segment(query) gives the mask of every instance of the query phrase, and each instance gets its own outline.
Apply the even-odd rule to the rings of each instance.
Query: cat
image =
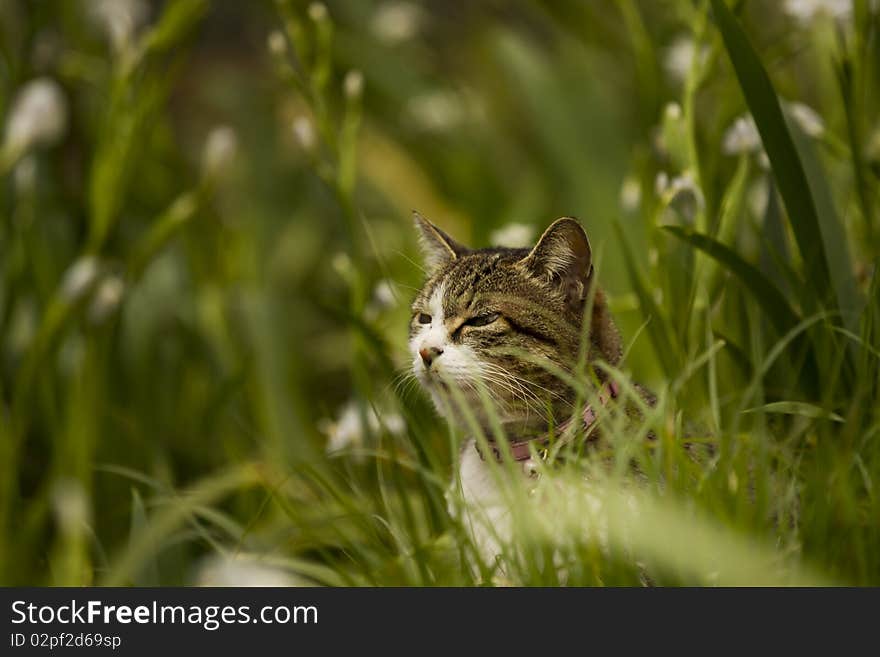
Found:
[[[587,363],[602,361],[615,367],[621,361],[621,339],[602,290],[596,285],[591,244],[578,220],[564,216],[551,224],[532,248],[466,248],[418,213],[413,213],[428,277],[413,303],[409,335],[412,371],[444,418],[473,434],[474,427],[491,439],[499,423],[526,480],[536,475],[528,439],[547,434],[549,426],[562,427],[573,417],[577,393],[558,372],[571,373],[579,358],[586,329]],[[509,510],[502,501],[497,474],[488,459],[501,459],[502,446],[489,443],[490,455],[473,435],[463,443],[459,457],[457,482],[472,536],[485,557],[491,560],[499,555],[503,538],[509,534]],[[606,388],[604,399],[616,395],[616,385],[598,368],[592,368],[597,381]],[[583,415],[585,425],[595,417],[588,406]],[[484,402],[487,395],[493,403],[491,407]],[[589,303],[589,318],[584,317]]]

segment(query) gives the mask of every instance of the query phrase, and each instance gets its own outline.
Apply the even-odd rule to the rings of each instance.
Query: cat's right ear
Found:
[[[590,279],[593,271],[591,247],[584,229],[576,219],[569,217],[564,217],[557,220],[546,230],[530,253],[519,262],[532,274],[561,292],[575,309],[580,307],[586,296]]]
[[[459,244],[444,232],[426,219],[416,211],[413,211],[413,219],[416,226],[424,261],[430,276],[453,260],[467,252],[467,248]]]

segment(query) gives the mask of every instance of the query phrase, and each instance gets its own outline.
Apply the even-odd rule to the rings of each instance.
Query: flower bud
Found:
[[[302,115],[294,119],[292,126],[294,136],[297,142],[304,151],[309,152],[315,148],[317,141],[315,130],[312,121],[306,116]]]
[[[265,562],[257,555],[253,555],[238,553],[233,555],[215,555],[206,559],[198,570],[195,583],[197,586],[212,587],[269,587],[302,586],[306,584],[303,579]]]
[[[513,248],[529,246],[533,241],[534,237],[534,227],[523,223],[513,222],[505,225],[490,234],[490,243],[495,246]]]
[[[746,114],[737,118],[724,134],[722,145],[722,149],[725,154],[731,155],[735,155],[757,151],[761,148],[762,142],[753,118],[750,114]]]
[[[202,159],[202,165],[203,175],[211,179],[223,177],[230,169],[238,150],[238,141],[236,132],[230,126],[217,126],[210,132],[205,142]]]
[[[88,315],[90,321],[94,324],[100,324],[116,311],[119,306],[124,294],[125,288],[125,284],[122,278],[117,275],[112,275],[104,278],[98,286],[90,305]]]
[[[373,34],[380,40],[389,44],[396,44],[414,38],[418,33],[426,19],[424,11],[420,6],[409,2],[388,2],[379,7],[371,20],[370,27]]]
[[[641,199],[641,186],[639,180],[629,175],[623,182],[620,191],[620,203],[622,208],[628,212],[634,212],[638,209]]]
[[[68,115],[67,102],[59,85],[52,79],[44,77],[32,80],[24,85],[13,100],[6,127],[5,148],[17,156],[36,146],[49,146],[60,140],[66,131]]]
[[[361,71],[357,70],[350,70],[345,76],[343,83],[343,88],[345,96],[350,100],[357,100],[362,96],[364,84],[364,77]]]
[[[279,30],[274,30],[267,36],[267,48],[272,55],[278,57],[285,55],[287,51],[287,42],[283,33]]]
[[[53,485],[51,494],[52,506],[57,523],[62,533],[66,535],[75,534],[81,531],[90,521],[91,516],[89,506],[88,496],[82,484],[77,480],[70,478],[60,480]]]
[[[64,274],[60,287],[60,297],[71,304],[81,298],[93,286],[99,271],[98,260],[93,256],[84,256],[75,261]]]
[[[666,71],[675,82],[681,83],[686,79],[690,70],[696,50],[696,48],[692,37],[686,35],[680,36],[674,40],[665,53],[663,65]]]
[[[804,133],[809,136],[815,138],[821,137],[825,130],[825,124],[821,116],[812,108],[802,103],[796,102],[790,102],[785,105],[791,118],[793,119]]]
[[[783,11],[804,26],[822,18],[831,18],[842,24],[847,24],[852,20],[853,6],[852,0],[786,0],[783,4]]]
[[[328,13],[326,5],[321,2],[312,2],[308,8],[308,14],[311,20],[317,23],[324,21],[328,18]]]
[[[90,5],[92,17],[100,26],[107,36],[116,52],[121,52],[127,49],[133,42],[139,28],[146,20],[149,14],[149,5],[143,0],[93,0]]]

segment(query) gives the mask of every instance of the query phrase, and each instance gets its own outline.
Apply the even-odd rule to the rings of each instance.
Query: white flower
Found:
[[[724,153],[730,155],[737,155],[745,153],[763,152],[762,141],[753,117],[749,114],[744,114],[736,119],[724,134],[722,148]],[[825,127],[824,121],[818,113],[807,105],[797,102],[783,102],[782,105],[804,133],[812,137],[819,137],[824,133]]]
[[[493,231],[489,237],[491,244],[496,246],[512,248],[523,247],[530,245],[533,241],[534,237],[534,228],[526,224],[513,222],[505,225],[500,228]]]
[[[408,2],[387,2],[380,6],[371,20],[370,28],[374,35],[380,40],[390,44],[397,43],[411,39],[417,35],[424,22],[425,14],[421,7]]]
[[[406,431],[406,424],[402,416],[396,413],[384,413],[381,417],[381,423],[384,427],[391,435],[400,436]]]
[[[345,76],[343,82],[343,90],[347,99],[354,100],[360,98],[363,92],[364,82],[364,77],[361,71],[357,70],[350,70]]]
[[[129,47],[138,29],[147,19],[149,12],[149,5],[143,0],[88,0],[92,17],[101,25],[115,50],[121,52]]]
[[[667,48],[664,59],[664,67],[668,75],[676,82],[683,82],[687,77],[691,68],[696,49],[693,39],[689,36],[685,35],[681,35],[675,39],[671,45]]]
[[[451,129],[461,124],[465,117],[465,109],[459,97],[453,92],[439,90],[415,96],[406,103],[406,113],[417,125],[423,129],[431,131],[443,131]]]
[[[785,105],[792,119],[794,119],[804,133],[811,137],[818,138],[824,133],[825,127],[824,121],[818,113],[807,105],[797,102],[790,102]]]
[[[267,47],[270,53],[275,56],[283,56],[287,51],[287,41],[283,33],[279,30],[274,30],[267,36]]]
[[[66,99],[59,85],[50,78],[42,77],[30,81],[21,88],[12,103],[7,123],[4,148],[15,156],[19,156],[34,146],[48,146],[60,140],[66,131],[68,114]]]
[[[761,177],[752,184],[747,191],[746,196],[747,205],[754,216],[758,218],[764,217],[768,205],[770,188],[765,178]]]
[[[676,102],[668,102],[664,108],[664,120],[673,122],[677,122],[682,118],[683,114],[681,106]]]
[[[668,174],[664,171],[659,171],[655,178],[655,192],[657,196],[662,196],[663,194],[669,186],[669,178]]]
[[[246,554],[218,555],[210,557],[205,561],[197,574],[195,584],[204,587],[259,587],[298,586],[306,583],[287,571],[275,567],[268,563],[263,563],[260,557]]]
[[[312,2],[308,8],[308,14],[311,20],[317,23],[324,21],[328,18],[328,11],[326,5],[321,2]]]
[[[620,191],[620,203],[622,208],[628,212],[633,212],[638,209],[641,199],[641,186],[639,180],[629,175],[622,183]]]
[[[315,148],[317,141],[317,137],[313,123],[307,116],[301,115],[294,119],[292,125],[292,131],[297,142],[304,151],[309,152]]]
[[[387,279],[382,279],[374,287],[371,299],[364,311],[365,317],[369,320],[374,320],[383,312],[389,310],[397,305],[398,296],[393,282]]]
[[[851,20],[853,9],[853,0],[785,0],[783,7],[786,13],[803,24],[811,22],[822,16],[826,16],[842,22]]]
[[[361,411],[358,405],[354,400],[350,400],[341,409],[337,419],[333,421],[325,419],[321,421],[319,428],[328,438],[326,449],[327,453],[334,453],[352,447],[360,446],[364,444],[367,429],[372,433],[376,433],[384,429],[393,435],[400,435],[405,429],[405,422],[399,414],[393,413],[383,413],[379,416],[372,406],[365,408],[364,413],[368,427],[363,426]]]
[[[387,279],[382,279],[375,285],[373,292],[373,301],[383,309],[387,309],[396,305],[397,299],[397,294],[393,282]]]
[[[683,218],[692,221],[698,212],[703,210],[705,206],[705,201],[702,191],[696,184],[690,171],[686,171],[670,180],[666,174],[662,172],[658,174],[657,183],[658,195],[662,197],[667,204],[675,208]]]
[[[228,126],[217,126],[210,132],[205,142],[202,155],[202,174],[209,178],[219,178],[228,173],[237,153],[238,147],[238,139],[235,130]]]
[[[63,299],[71,303],[79,299],[92,287],[99,273],[99,265],[97,259],[93,256],[83,256],[74,262],[64,274],[60,287],[60,294]]]
[[[98,286],[95,293],[89,308],[89,318],[92,323],[99,324],[111,315],[118,307],[122,299],[125,289],[125,284],[122,278],[117,275],[111,275],[104,278]]]
[[[692,175],[689,171],[684,171],[681,176],[677,176],[671,180],[667,191],[672,197],[683,192],[689,192],[700,198],[702,198],[701,190],[697,187]]]
[[[365,432],[362,425],[359,409],[356,403],[350,400],[342,409],[336,421],[323,420],[318,427],[329,438],[325,449],[329,453],[337,452],[353,446],[363,445]],[[367,420],[372,425],[370,421],[370,411],[367,411]]]
[[[56,482],[52,487],[51,496],[52,508],[59,527],[62,533],[67,534],[76,533],[82,530],[90,521],[90,513],[87,493],[80,482],[71,478],[64,478]]]
[[[722,149],[725,154],[732,155],[755,152],[762,148],[762,142],[753,118],[750,114],[746,114],[737,118],[728,130],[724,134],[722,145]]]

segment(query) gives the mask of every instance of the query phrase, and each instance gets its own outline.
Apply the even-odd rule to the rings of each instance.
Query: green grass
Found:
[[[169,584],[256,579],[325,585],[603,585],[880,584],[880,204],[880,14],[863,0],[841,21],[826,15],[801,20],[773,2],[539,2],[402,5],[341,0],[322,10],[294,1],[244,3],[180,0],[154,3],[137,31],[108,40],[100,19],[73,2],[0,3],[0,116],[8,127],[24,83],[43,75],[58,82],[67,106],[64,131],[21,149],[5,129],[0,164],[0,584]],[[659,398],[636,425],[612,411],[599,420],[612,439],[608,451],[543,469],[536,493],[504,484],[515,538],[502,546],[503,563],[484,562],[469,537],[453,482],[461,433],[449,429],[406,376],[408,305],[422,278],[410,215],[413,207],[467,244],[488,245],[493,231],[516,222],[539,234],[557,215],[579,216],[598,256],[598,274],[626,340],[626,358],[615,376],[629,396],[633,380],[648,385]],[[764,147],[733,144],[727,129],[749,111]],[[671,52],[685,38],[699,55],[672,66]],[[345,448],[328,453],[328,435],[349,427]],[[794,103],[811,106],[822,120],[817,129]],[[581,374],[573,382],[588,399],[591,382]]]

